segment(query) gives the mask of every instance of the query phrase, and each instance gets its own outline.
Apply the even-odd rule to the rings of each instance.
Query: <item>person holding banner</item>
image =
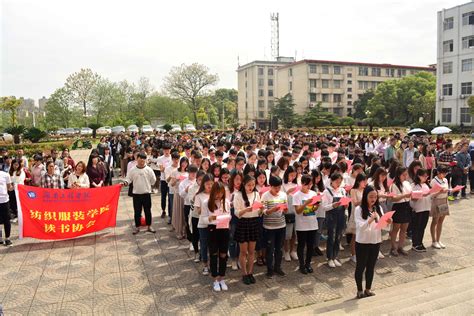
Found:
[[[203,203],[200,218],[204,224],[208,224],[209,240],[210,266],[212,278],[214,276],[213,290],[217,292],[221,291],[227,291],[228,287],[224,280],[227,263],[227,255],[229,244],[229,224],[231,216],[230,213],[230,205],[225,196],[225,186],[220,182],[215,182],[212,187],[208,200]],[[225,227],[220,227],[220,219],[223,215],[228,216]]]
[[[241,186],[240,191],[235,193],[233,203],[236,215],[238,219],[234,238],[239,244],[240,248],[239,257],[239,261],[242,272],[242,277],[243,283],[247,285],[256,283],[253,272],[256,242],[260,235],[259,217],[262,211],[263,207],[261,203],[259,194],[256,190],[256,183],[255,178],[249,175],[246,175]]]
[[[5,246],[9,246],[13,244],[10,240],[11,228],[10,215],[9,196],[8,192],[14,190],[10,175],[6,172],[0,170],[0,223],[3,223],[5,232],[5,239],[3,242],[0,238],[0,244],[5,244]],[[1,229],[0,231],[0,237],[1,235]]]
[[[436,249],[440,249],[445,248],[444,244],[440,242],[440,238],[442,230],[442,226],[445,218],[449,214],[448,195],[449,189],[449,185],[447,177],[449,169],[443,165],[439,165],[437,168],[437,175],[432,179],[430,184],[432,188],[433,187],[438,186],[442,188],[439,192],[432,195],[432,202],[431,206],[430,215],[432,219],[430,230],[432,239],[432,247]]]
[[[90,186],[89,177],[86,172],[86,167],[84,162],[83,161],[79,161],[76,165],[75,167],[75,171],[69,175],[68,183],[67,184],[68,188],[73,189],[85,188],[89,188]]]
[[[356,233],[355,237],[356,241],[356,269],[354,274],[357,287],[357,298],[362,298],[376,295],[371,290],[376,262],[379,254],[380,246],[382,241],[381,230],[375,227],[379,220],[383,215],[383,211],[378,202],[378,195],[376,190],[371,186],[367,186],[363,192],[361,204],[355,208]],[[365,270],[365,290],[363,290],[363,276]],[[387,222],[390,223],[392,219],[388,219]]]
[[[139,153],[137,156],[137,165],[130,170],[127,174],[127,176],[124,181],[124,185],[133,184],[133,202],[135,226],[133,233],[135,236],[140,230],[142,208],[145,214],[145,218],[148,232],[155,233],[157,232],[152,228],[152,217],[151,210],[152,204],[151,199],[152,187],[156,180],[153,170],[148,166],[146,164],[147,157],[145,153]]]
[[[46,163],[46,173],[41,177],[40,186],[43,188],[58,189],[62,188],[61,179],[60,175],[56,173],[55,172],[55,166],[54,162],[51,160]]]

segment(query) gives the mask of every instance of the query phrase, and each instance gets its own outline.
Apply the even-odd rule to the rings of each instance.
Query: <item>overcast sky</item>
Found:
[[[148,77],[156,89],[161,89],[163,79],[172,66],[197,62],[207,65],[220,79],[218,87],[237,88],[237,61],[239,56],[241,65],[255,59],[271,59],[270,40],[270,12],[280,12],[280,55],[301,58],[415,65],[424,66],[436,62],[436,11],[468,2],[467,0],[433,0],[287,1],[234,0],[230,1],[158,1],[54,0],[1,0],[1,49],[0,94],[37,98],[47,96],[63,85],[67,76],[83,67],[87,67],[114,81],[126,80],[135,82],[142,76]]]

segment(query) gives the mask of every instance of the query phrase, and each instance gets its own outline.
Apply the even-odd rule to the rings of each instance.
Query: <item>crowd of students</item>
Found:
[[[161,193],[161,218],[166,219],[177,239],[188,239],[195,263],[202,263],[202,274],[213,276],[212,286],[215,291],[228,290],[225,280],[228,259],[233,270],[241,270],[243,282],[248,285],[255,283],[254,264],[266,266],[268,278],[285,276],[282,266],[282,260],[297,262],[302,274],[313,273],[312,263],[314,256],[326,256],[328,267],[335,269],[342,266],[340,254],[344,235],[350,249],[350,260],[356,264],[355,275],[358,298],[375,295],[371,290],[376,260],[384,257],[380,250],[383,230],[376,227],[385,212],[395,211],[387,229],[391,245],[390,256],[408,256],[406,238],[411,239],[412,251],[425,252],[424,235],[430,217],[431,248],[439,250],[446,247],[441,238],[443,223],[449,212],[448,200],[468,197],[466,189],[468,177],[472,195],[474,188],[474,143],[464,137],[456,143],[442,137],[389,135],[385,137],[333,133],[322,135],[294,132],[237,131],[233,133],[212,132],[188,134],[158,134],[151,137],[143,135],[120,135],[102,139],[86,165],[80,162],[75,165],[66,151],[60,159],[53,157],[34,157],[34,164],[22,181],[34,185],[56,188],[98,187],[111,184],[114,168],[120,168],[120,177],[129,188],[129,195],[133,197],[135,225],[133,235],[140,232],[142,211],[148,232],[155,233],[152,224],[152,194]],[[25,169],[25,159],[19,152],[10,171],[13,180],[16,171]],[[325,255],[320,242],[325,241]],[[362,285],[364,271],[366,284]]]

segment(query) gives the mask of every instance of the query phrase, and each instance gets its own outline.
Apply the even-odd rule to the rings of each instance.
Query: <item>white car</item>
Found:
[[[181,132],[182,130],[180,126],[181,125],[176,124],[172,124],[171,127],[172,127],[171,131],[174,132]]]
[[[154,130],[157,132],[163,133],[167,131],[162,127],[165,125],[157,125]]]
[[[98,128],[96,131],[97,134],[100,135],[107,135],[112,133],[112,130],[110,126],[105,126]]]
[[[150,125],[143,125],[141,129],[142,133],[153,133],[153,127]]]
[[[130,133],[138,133],[139,131],[138,127],[136,126],[138,125],[131,125],[127,127],[127,131]]]
[[[9,142],[13,142],[14,140],[14,138],[12,134],[6,133],[0,133],[0,139],[1,141],[9,143]]]
[[[91,135],[93,134],[93,130],[91,128],[87,127],[84,127],[80,129],[80,135]]]
[[[125,132],[125,128],[122,126],[114,126],[111,130],[112,134],[118,134],[123,133]]]
[[[184,130],[187,131],[196,131],[196,129],[194,125],[192,124],[187,124],[184,126]]]
[[[63,131],[65,131],[65,135],[66,135],[70,136],[75,134],[76,132],[74,128],[67,128]]]
[[[58,135],[65,135],[66,133],[65,129],[59,129],[57,132]]]

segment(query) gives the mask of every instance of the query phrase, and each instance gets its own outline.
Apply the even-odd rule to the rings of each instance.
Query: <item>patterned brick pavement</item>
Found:
[[[142,232],[134,237],[131,233],[133,218],[132,204],[124,189],[121,195],[116,228],[72,240],[53,242],[43,242],[30,239],[17,240],[17,225],[14,229],[13,248],[0,247],[0,303],[7,315],[48,314],[70,315],[111,314],[117,315],[146,314],[193,314],[204,313],[227,314],[259,314],[280,311],[355,295],[355,286],[353,278],[354,264],[350,263],[348,249],[342,253],[343,268],[329,269],[321,257],[314,257],[313,264],[316,272],[312,275],[303,276],[297,270],[297,262],[284,263],[283,269],[289,274],[283,278],[266,279],[264,267],[256,267],[256,285],[248,286],[243,284],[238,271],[228,271],[229,292],[214,293],[211,289],[211,278],[200,275],[201,265],[193,262],[188,242],[177,240],[164,221],[160,218],[159,195],[153,195],[153,212],[156,235]],[[423,279],[432,276],[473,266],[473,245],[472,228],[474,223],[472,200],[463,200],[452,204],[450,217],[446,220],[443,241],[448,247],[443,250],[433,250],[420,254],[411,252],[408,257],[387,257],[377,263],[374,290]],[[76,151],[75,159],[86,159],[88,151]],[[384,242],[382,250],[386,254],[389,249],[389,242]],[[427,229],[425,245],[429,244],[430,237]]]

